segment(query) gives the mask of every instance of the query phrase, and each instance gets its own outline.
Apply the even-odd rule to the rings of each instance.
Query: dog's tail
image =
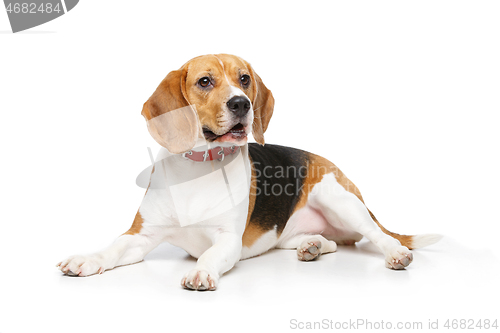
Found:
[[[411,250],[420,248],[431,245],[439,241],[443,236],[438,234],[432,234],[414,235],[408,236],[410,235],[402,235],[395,233],[389,231],[382,226],[378,221],[371,211],[369,212],[372,218],[384,233],[400,241],[401,244]]]

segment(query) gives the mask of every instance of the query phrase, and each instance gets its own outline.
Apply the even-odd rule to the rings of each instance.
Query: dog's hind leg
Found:
[[[325,175],[309,195],[308,204],[312,207],[321,211],[323,215],[330,224],[336,228],[352,230],[366,237],[378,247],[385,256],[385,261],[386,267],[393,269],[403,269],[411,263],[413,256],[407,247],[401,245],[400,241],[393,237],[384,233],[372,218],[367,208],[358,196],[346,190],[343,186],[338,183],[336,178],[333,173]]]
[[[287,240],[281,242],[276,248],[289,249],[297,249],[297,255],[299,260],[304,261],[310,261],[318,258],[321,254],[335,252],[337,249],[337,245],[334,241],[328,240],[321,235],[307,234],[300,234],[302,235],[297,235]]]

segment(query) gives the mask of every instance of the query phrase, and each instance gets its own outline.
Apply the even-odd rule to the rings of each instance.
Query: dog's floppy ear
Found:
[[[252,102],[254,113],[254,118],[252,132],[254,138],[260,145],[265,145],[264,134],[267,129],[270,120],[273,113],[274,105],[274,98],[271,92],[264,84],[259,76],[252,69],[252,73],[253,79],[255,83],[255,96]]]
[[[187,102],[185,91],[185,83],[187,72],[183,67],[179,70],[170,72],[167,76],[160,84],[153,94],[143,106],[142,114],[147,121],[148,129],[153,138],[162,146],[166,148],[170,153],[177,154],[189,151],[196,143],[199,133],[199,122],[195,109]]]

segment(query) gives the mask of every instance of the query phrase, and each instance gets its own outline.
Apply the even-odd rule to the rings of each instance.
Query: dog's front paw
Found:
[[[386,257],[386,267],[392,269],[398,270],[403,269],[411,263],[413,259],[413,255],[407,247],[399,246],[392,249]]]
[[[206,271],[202,270],[193,269],[185,275],[181,281],[181,285],[185,288],[188,289],[201,291],[210,290],[214,290],[217,288],[218,280],[215,276],[211,275]]]
[[[92,275],[97,273],[102,274],[105,269],[102,262],[97,257],[91,256],[72,256],[61,262],[57,266],[64,274],[72,276],[80,276],[82,277]]]

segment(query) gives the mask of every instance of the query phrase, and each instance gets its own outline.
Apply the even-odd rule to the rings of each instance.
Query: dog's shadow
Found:
[[[383,256],[381,252],[372,242],[366,241],[361,241],[353,245],[342,245],[338,246],[338,250],[336,251],[342,251],[342,252],[346,251],[350,253],[357,254],[367,254],[371,256]]]
[[[145,259],[154,261],[159,260],[165,260],[167,261],[180,259],[186,262],[191,262],[195,263],[197,259],[188,254],[185,250],[167,243],[162,243],[155,249],[148,254]],[[342,245],[338,246],[337,252],[345,252],[357,255],[360,254],[365,255],[367,254],[371,256],[379,257],[383,256],[374,244],[368,241],[362,241],[354,245]],[[294,251],[290,250],[273,249],[253,258],[256,258],[264,256],[271,256],[278,251]]]

